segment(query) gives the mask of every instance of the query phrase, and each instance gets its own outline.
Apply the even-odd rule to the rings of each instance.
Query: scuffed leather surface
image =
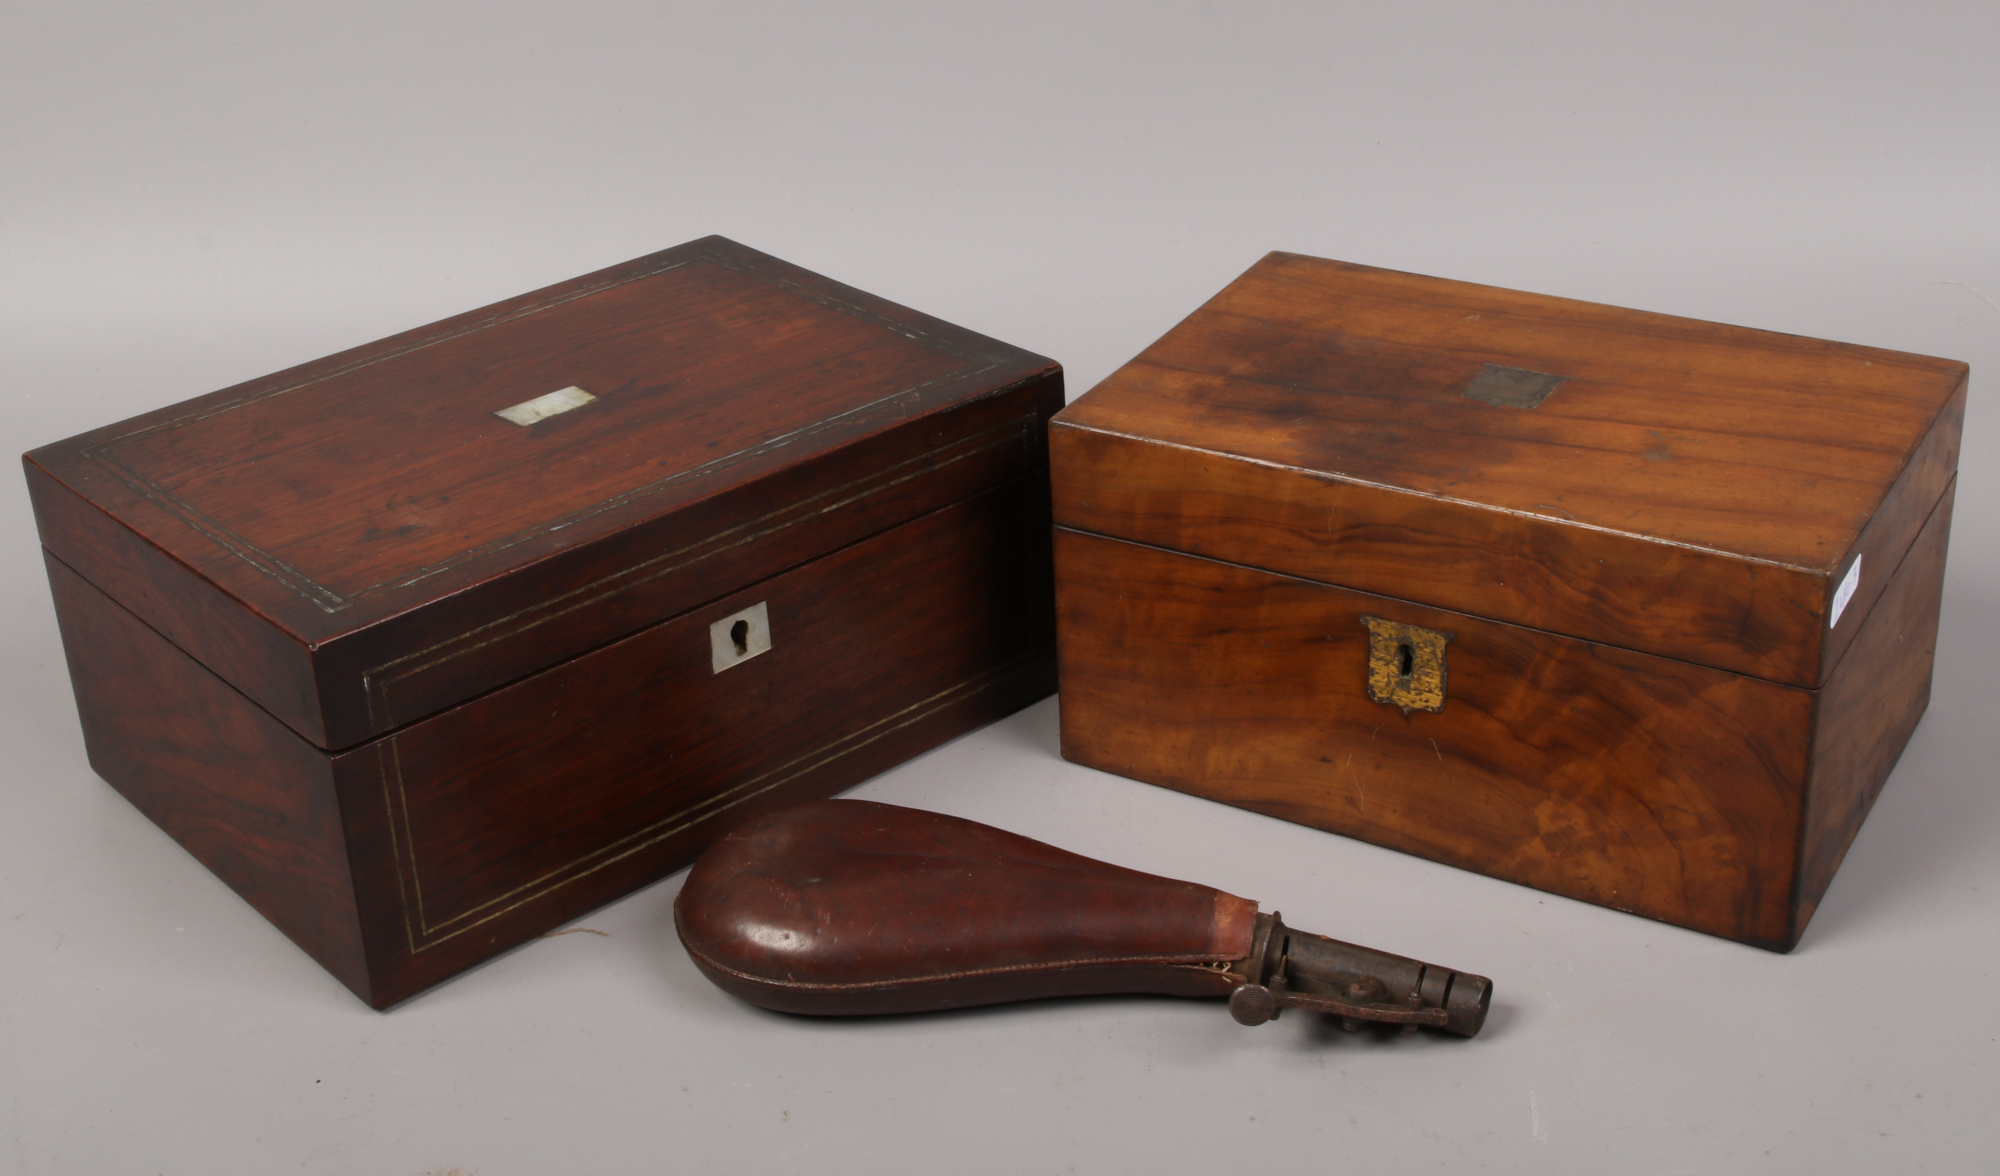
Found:
[[[953,1007],[1043,996],[1145,991],[1195,995],[1223,995],[1233,984],[1211,965],[1244,957],[1251,950],[1256,904],[1212,889],[1109,865],[995,828],[943,815],[864,801],[838,800],[801,805],[752,823],[722,839],[698,861],[676,901],[676,927],[695,962],[720,986],[755,1003],[792,1012],[867,1013]]]

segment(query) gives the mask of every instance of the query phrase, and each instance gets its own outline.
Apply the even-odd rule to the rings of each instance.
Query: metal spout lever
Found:
[[[1259,914],[1252,951],[1229,969],[1241,982],[1228,997],[1231,1015],[1242,1024],[1253,1025],[1276,1019],[1286,1007],[1340,1016],[1343,1028],[1356,1031],[1364,1021],[1400,1025],[1407,1036],[1426,1026],[1463,1036],[1474,1036],[1483,1024],[1492,995],[1489,979],[1291,929],[1275,914]]]

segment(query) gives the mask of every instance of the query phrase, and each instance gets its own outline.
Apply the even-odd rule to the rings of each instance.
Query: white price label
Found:
[[[1855,594],[1859,584],[1862,566],[1862,556],[1857,555],[1834,593],[1829,614],[1828,628],[1836,626],[1844,610]]]

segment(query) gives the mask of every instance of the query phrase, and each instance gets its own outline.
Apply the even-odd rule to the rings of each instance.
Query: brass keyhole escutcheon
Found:
[[[1446,700],[1446,644],[1454,638],[1451,634],[1365,615],[1360,619],[1369,632],[1368,694],[1374,702],[1398,706],[1406,715],[1415,710],[1440,713]]]

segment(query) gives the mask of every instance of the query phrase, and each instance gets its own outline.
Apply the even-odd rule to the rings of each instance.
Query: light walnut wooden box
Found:
[[[1051,430],[1063,754],[1075,761],[1566,895],[1779,951],[1794,946],[1928,702],[1967,375],[1966,364],[1275,253],[1054,419]]]

